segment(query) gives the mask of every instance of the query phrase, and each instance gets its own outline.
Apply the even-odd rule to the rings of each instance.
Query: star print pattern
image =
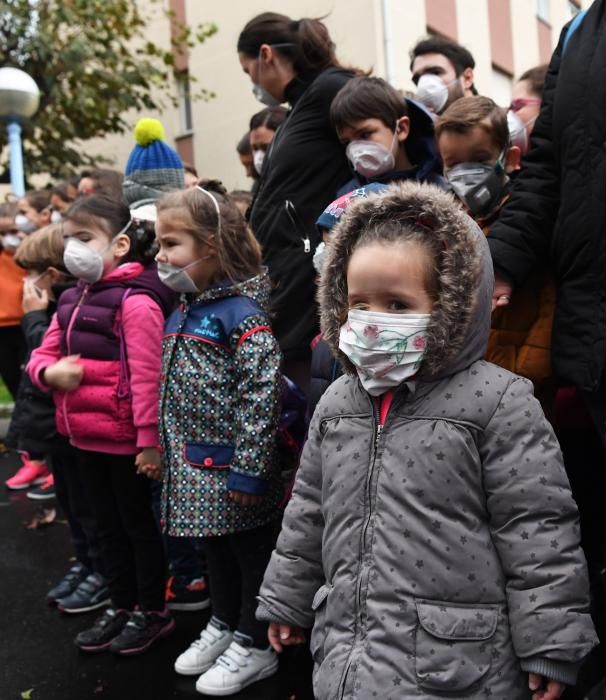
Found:
[[[528,696],[527,675],[535,658],[559,668],[582,659],[597,642],[590,618],[586,572],[575,523],[576,513],[556,441],[526,381],[482,361],[466,371],[405,396],[396,394],[376,447],[372,404],[348,376],[332,385],[319,403],[279,540],[261,588],[259,613],[263,619],[284,620],[307,628],[313,624],[314,687],[317,700],[381,698],[437,698],[442,696],[525,700]],[[325,584],[331,591],[318,610],[310,609],[315,592]]]

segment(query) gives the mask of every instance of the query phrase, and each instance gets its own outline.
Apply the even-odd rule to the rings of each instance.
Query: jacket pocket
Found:
[[[315,593],[312,603],[312,609],[315,614],[315,619],[310,638],[310,649],[314,662],[319,665],[323,661],[325,653],[324,650],[324,645],[326,637],[326,604],[328,596],[332,588],[329,584],[324,584]]]
[[[200,468],[229,469],[231,463],[235,452],[235,447],[231,445],[222,445],[186,442],[184,449],[184,456],[186,461],[190,466]]]
[[[492,640],[495,634],[499,617],[498,606],[456,605],[431,601],[417,601],[416,606],[419,624],[416,631],[415,648],[415,670],[418,683],[421,688],[432,691],[453,692],[465,691],[475,685],[488,673],[491,664]]]

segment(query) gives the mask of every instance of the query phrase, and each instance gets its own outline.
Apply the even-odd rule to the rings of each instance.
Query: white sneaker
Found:
[[[201,633],[199,638],[194,641],[187,650],[178,657],[174,665],[175,672],[184,675],[198,675],[208,670],[230,645],[234,634],[228,630],[221,630],[210,621],[206,627]]]
[[[271,647],[264,650],[242,646],[233,640],[228,649],[220,656],[212,667],[201,676],[196,683],[196,690],[200,693],[212,696],[225,696],[234,694],[255,682],[273,675],[278,671],[278,657]]]

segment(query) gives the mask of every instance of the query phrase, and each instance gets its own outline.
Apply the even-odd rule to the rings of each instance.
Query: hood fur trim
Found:
[[[321,280],[319,296],[323,337],[349,373],[355,373],[354,367],[338,348],[340,330],[348,316],[347,264],[361,234],[371,226],[402,222],[441,240],[444,251],[438,264],[439,274],[438,298],[434,308],[428,332],[426,353],[419,374],[422,379],[437,379],[463,368],[484,355],[490,324],[490,301],[493,286],[492,267],[485,237],[472,219],[465,213],[452,195],[434,186],[412,182],[391,184],[385,191],[352,202],[333,231]]]

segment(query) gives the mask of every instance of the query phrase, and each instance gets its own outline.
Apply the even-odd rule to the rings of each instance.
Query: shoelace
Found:
[[[220,636],[215,636],[205,628],[201,633],[199,638],[194,641],[191,645],[202,651],[216,643],[220,638]]]
[[[215,662],[233,673],[239,672],[239,670],[247,665],[249,661],[248,659],[251,655],[250,651],[234,642],[230,646]]]

